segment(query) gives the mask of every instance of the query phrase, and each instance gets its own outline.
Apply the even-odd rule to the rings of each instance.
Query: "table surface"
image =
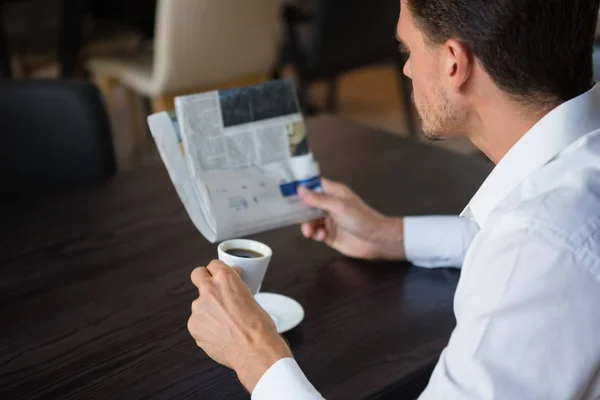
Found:
[[[57,193],[2,207],[0,222],[0,399],[77,398],[142,398],[249,399],[233,372],[212,362],[195,344],[186,329],[191,303],[198,294],[188,278],[194,266],[206,263],[217,255],[215,246],[205,241],[189,221],[162,166],[154,166],[121,175],[100,186],[63,193]],[[391,387],[398,387],[435,363],[455,324],[451,305],[459,273],[452,270],[424,270],[402,263],[371,263],[348,259],[319,244],[302,238],[296,226],[254,236],[274,248],[274,255],[262,291],[282,293],[298,300],[305,307],[306,319],[286,336],[298,361],[308,377],[328,400],[372,398]],[[456,213],[462,209],[492,168],[481,159],[464,157],[324,115],[308,122],[310,145],[320,161],[324,175],[344,181],[374,207],[389,214]]]

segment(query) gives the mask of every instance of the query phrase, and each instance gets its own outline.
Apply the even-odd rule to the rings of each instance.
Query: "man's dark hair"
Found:
[[[592,55],[600,0],[408,0],[409,10],[418,27],[430,42],[440,44],[451,38],[457,39],[471,50],[498,86],[514,98],[527,101],[566,101],[581,94],[590,89],[593,83]]]

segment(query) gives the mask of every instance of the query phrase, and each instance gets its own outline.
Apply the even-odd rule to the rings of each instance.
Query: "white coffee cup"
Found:
[[[245,239],[234,239],[220,243],[218,247],[218,258],[230,267],[239,267],[242,271],[242,279],[254,295],[258,293],[267,270],[272,254],[272,250],[266,245],[256,241]],[[256,257],[248,258],[232,255],[226,252],[233,249],[238,249],[249,250],[256,253],[260,253],[261,257]]]

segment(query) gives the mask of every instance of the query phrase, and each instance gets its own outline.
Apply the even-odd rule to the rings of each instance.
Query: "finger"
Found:
[[[198,267],[193,270],[191,274],[191,279],[194,285],[195,285],[199,290],[201,286],[205,285],[207,281],[210,281],[211,277],[211,275],[207,269],[208,268],[202,267]]]
[[[326,218],[324,221],[324,229],[326,233],[326,237],[325,237],[324,241],[328,246],[333,247],[335,248],[334,244],[336,240],[338,231],[337,228],[336,224],[333,222],[331,218]]]
[[[241,268],[237,267],[233,267],[233,269],[241,278],[243,275],[243,270]]]
[[[299,186],[297,191],[298,195],[303,202],[305,204],[310,207],[319,209],[330,212],[334,211],[339,201],[339,200],[333,197],[326,194],[316,192],[309,189],[303,186]]]
[[[191,307],[192,316],[197,313],[199,313],[201,307],[200,298],[197,298],[192,302]],[[190,317],[190,318],[188,321],[188,326],[193,322],[192,317]]]
[[[312,237],[314,231],[312,222],[306,222],[301,225],[301,231],[304,237],[308,239]]]
[[[317,240],[318,241],[323,241],[328,234],[328,232],[326,226],[326,220],[325,218],[321,218],[321,219],[314,221],[313,228],[314,233],[313,234],[313,239]]]
[[[207,269],[213,277],[220,274],[224,273],[228,273],[231,268],[220,260],[213,260],[208,264]]]
[[[345,185],[339,182],[333,181],[325,178],[321,178],[321,182],[323,189],[324,193],[331,195],[335,197],[346,197],[350,193],[350,189]]]
[[[314,220],[305,222],[302,224],[301,228],[303,235],[307,238],[311,238],[319,227],[324,226],[325,223],[324,218],[319,218]]]
[[[187,324],[187,329],[191,336],[194,337],[194,330],[195,332],[194,326],[193,311],[194,307],[192,302],[192,316],[189,317]]]
[[[319,228],[321,229],[318,229],[313,237],[313,239],[319,242],[322,242],[326,240],[327,234],[324,228]]]

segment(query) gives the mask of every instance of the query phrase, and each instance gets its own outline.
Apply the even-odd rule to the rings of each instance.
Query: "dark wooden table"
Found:
[[[249,399],[231,371],[214,363],[195,346],[186,329],[191,303],[198,293],[188,279],[192,269],[216,256],[216,247],[206,242],[188,219],[162,166],[155,166],[122,175],[99,187],[37,198],[2,207],[0,218],[0,399],[131,399],[144,398]],[[374,398],[390,392],[396,398],[435,363],[454,326],[452,303],[458,272],[450,270],[425,270],[401,263],[368,263],[347,259],[321,245],[302,239],[297,226],[255,236],[274,248],[274,257],[262,290],[285,294],[298,300],[305,307],[306,319],[287,335],[297,359],[311,381],[329,400]],[[372,205],[389,214],[459,213],[491,168],[481,159],[463,157],[326,116],[309,122],[311,144],[327,176],[347,182]]]

